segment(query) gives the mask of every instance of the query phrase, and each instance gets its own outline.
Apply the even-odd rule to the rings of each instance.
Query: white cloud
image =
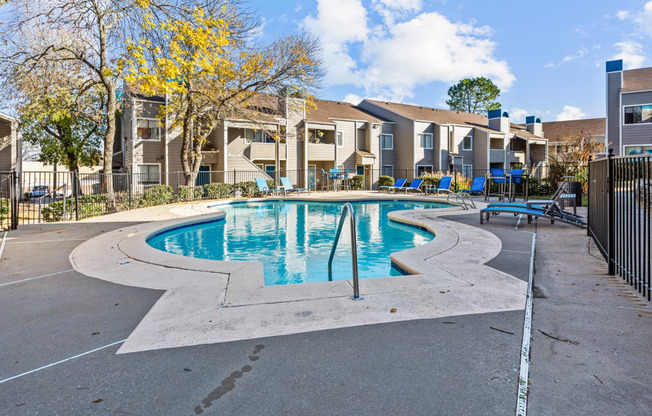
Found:
[[[421,9],[421,1],[411,0],[377,0],[372,3],[375,12],[383,17],[383,23],[373,27],[369,26],[368,12],[359,0],[318,0],[317,16],[310,16],[304,20],[303,26],[321,38],[327,72],[326,83],[331,84],[352,84],[363,87],[367,96],[383,96],[396,101],[409,99],[418,85],[434,82],[454,83],[463,78],[482,76],[490,78],[502,89],[506,90],[516,81],[507,62],[495,57],[496,43],[489,39],[492,29],[486,26],[476,26],[475,22],[465,23],[449,21],[445,16],[435,12],[421,13],[406,19],[402,13],[418,13]],[[387,24],[387,17],[400,20],[393,24]],[[391,12],[391,16],[378,13],[379,9]]]
[[[639,30],[644,34],[648,36],[652,37],[652,1],[645,4],[642,12],[637,15],[636,19],[635,19],[638,25]]]
[[[514,123],[523,123],[525,122],[525,118],[528,114],[528,111],[520,108],[512,108],[509,112],[510,117],[510,121]]]
[[[642,44],[632,40],[627,40],[614,44],[614,47],[620,49],[619,53],[615,55],[612,59],[622,59],[626,70],[627,69],[638,68],[642,67],[646,59]]]
[[[583,48],[579,49],[575,55],[571,54],[566,56],[563,58],[563,62],[569,62],[578,59],[582,58],[588,51],[586,48],[582,47]]]
[[[581,109],[581,108],[568,105],[564,105],[562,113],[557,114],[556,119],[557,121],[581,119],[586,117],[586,115]]]
[[[630,15],[629,11],[623,10],[621,10],[617,12],[616,15],[620,20],[624,20],[630,17]]]
[[[362,96],[361,98],[359,95],[351,93],[352,94],[348,94],[343,100],[345,102],[347,102],[355,105],[359,104],[362,100]]]

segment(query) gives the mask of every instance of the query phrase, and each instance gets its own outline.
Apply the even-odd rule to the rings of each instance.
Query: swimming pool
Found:
[[[260,261],[264,264],[265,286],[328,281],[327,263],[342,209],[343,203],[300,201],[265,201],[267,202],[227,204],[218,207],[227,214],[224,219],[167,230],[148,239],[148,244],[157,249],[176,254],[205,259],[237,261]],[[417,228],[390,221],[387,217],[387,212],[410,209],[429,209],[450,207],[446,204],[410,201],[374,201],[370,202],[352,202],[356,217],[358,268],[360,278],[386,277],[400,274],[391,264],[390,253],[423,245],[433,238],[432,234]],[[352,278],[349,226],[345,226],[333,262],[333,280],[346,280]]]

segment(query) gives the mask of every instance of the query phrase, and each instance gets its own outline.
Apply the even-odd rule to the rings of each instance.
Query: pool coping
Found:
[[[501,241],[490,232],[438,217],[469,213],[457,207],[433,209],[394,211],[388,214],[390,220],[426,229],[436,237],[422,246],[389,254],[392,262],[412,275],[361,279],[360,285],[365,301],[355,302],[348,300],[353,291],[350,281],[321,282],[279,286],[264,286],[263,263],[257,262],[218,261],[186,257],[160,251],[148,245],[147,238],[168,229],[220,219],[225,215],[223,211],[194,217],[141,224],[120,229],[94,238],[82,244],[71,253],[70,260],[76,269],[86,275],[119,284],[165,290],[165,294],[121,348],[120,353],[201,343],[228,341],[347,326],[431,317],[435,315],[468,313],[485,311],[523,309],[526,287],[521,280],[483,265],[501,251]],[[443,311],[439,306],[411,305],[410,296],[427,303],[428,293],[434,298],[452,292],[491,292],[496,299],[461,300],[459,305],[450,304]],[[196,321],[195,315],[218,316],[220,328],[212,335],[190,336],[178,326],[180,322]],[[351,314],[365,312],[359,308],[369,308],[375,298],[385,301],[393,299],[410,311],[404,315],[376,314],[350,319]],[[320,319],[312,318],[306,321],[288,311],[321,304]],[[228,322],[227,314],[249,322],[242,327],[236,329]],[[247,310],[261,319],[265,324],[240,315],[236,310]],[[391,198],[404,201],[441,202],[429,198]],[[331,199],[293,198],[292,201],[335,202]],[[273,313],[280,322],[270,324],[264,317]],[[370,198],[347,198],[347,201],[370,201]],[[180,331],[182,336],[169,335],[173,327]],[[335,311],[341,312],[334,318],[325,311]],[[243,202],[271,201],[266,199],[249,199]],[[97,261],[97,252],[105,253],[101,261]],[[200,311],[191,312],[193,303]],[[179,309],[187,314],[185,318],[180,316]]]

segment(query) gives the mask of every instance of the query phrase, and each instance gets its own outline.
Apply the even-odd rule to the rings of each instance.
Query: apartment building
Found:
[[[21,149],[18,131],[18,123],[16,119],[0,112],[0,172],[4,172],[11,171],[12,169],[21,170]]]
[[[605,150],[604,145],[606,134],[606,118],[592,118],[590,119],[568,120],[564,121],[546,122],[543,123],[543,130],[549,146],[548,153],[550,157],[560,155],[568,151],[571,146],[576,146],[578,142],[569,142],[569,139],[576,138],[580,138],[600,143],[600,153],[604,154]]]
[[[628,70],[623,70],[623,60],[614,60],[606,62],[606,130],[605,145],[614,149],[614,155],[631,155],[652,153],[652,67]]]
[[[211,132],[202,150],[203,158],[197,183],[202,184],[211,181],[233,183],[259,176],[276,179],[280,176],[289,176],[296,185],[315,187],[322,178],[322,172],[337,168],[367,176],[366,186],[370,189],[376,180],[372,173],[380,168],[378,153],[382,141],[391,142],[393,123],[349,103],[323,100],[317,100],[307,108],[306,101],[281,91],[278,96],[266,94],[259,96],[247,117],[226,120]],[[161,107],[166,105],[166,97],[150,97],[132,93],[125,97],[121,124],[122,140],[115,146],[114,161],[125,171],[137,173],[140,180],[151,181],[158,177],[161,182],[175,186],[180,179],[173,172],[182,171],[180,156],[182,141],[178,130],[164,128],[169,123],[159,116]]]
[[[491,168],[508,168],[516,166],[535,167],[544,163],[547,159],[547,141],[543,136],[542,124],[539,118],[532,116],[527,117],[526,125],[510,124],[508,112],[500,110],[489,111],[488,116],[426,107],[364,99],[358,106],[372,113],[394,122],[394,134],[393,147],[382,147],[380,155],[380,163],[382,171],[401,170],[414,171],[416,176],[435,171],[456,170],[472,177],[474,171],[485,171]]]

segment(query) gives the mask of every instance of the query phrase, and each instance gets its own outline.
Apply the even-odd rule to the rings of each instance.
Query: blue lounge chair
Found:
[[[468,196],[475,195],[479,195],[484,193],[486,178],[484,177],[474,177],[471,189],[461,189],[457,192],[461,195]]]
[[[296,193],[299,194],[301,193],[301,191],[308,192],[309,195],[310,193],[310,189],[308,188],[294,188],[291,181],[288,177],[281,177],[280,179],[283,187],[286,193],[298,192]]]
[[[571,214],[567,215],[558,213],[552,206],[545,208],[542,206],[533,205],[528,208],[524,208],[515,206],[494,206],[485,208],[480,211],[480,223],[483,224],[484,220],[488,221],[491,214],[496,215],[503,213],[510,213],[516,215],[526,215],[528,219],[528,223],[531,223],[532,217],[538,218],[541,217],[550,219],[551,223],[558,221],[582,228],[586,228],[586,222],[584,218]]]
[[[408,191],[417,191],[422,193],[422,191],[420,188],[424,180],[420,179],[413,179],[411,183],[408,187],[397,188],[397,190],[403,190],[407,194]]]
[[[264,196],[265,195],[272,195],[277,194],[284,191],[275,188],[271,189],[269,187],[266,180],[263,178],[255,178],[255,181],[258,188],[259,193]]]
[[[449,194],[453,192],[450,189],[450,188],[452,181],[452,177],[448,176],[445,176],[440,179],[439,187],[435,188],[427,188],[426,191],[429,191],[437,194],[438,196],[441,192]]]
[[[396,179],[394,184],[390,186],[380,186],[378,189],[378,193],[382,190],[387,190],[389,193],[392,189],[404,187],[406,180],[407,179]]]

